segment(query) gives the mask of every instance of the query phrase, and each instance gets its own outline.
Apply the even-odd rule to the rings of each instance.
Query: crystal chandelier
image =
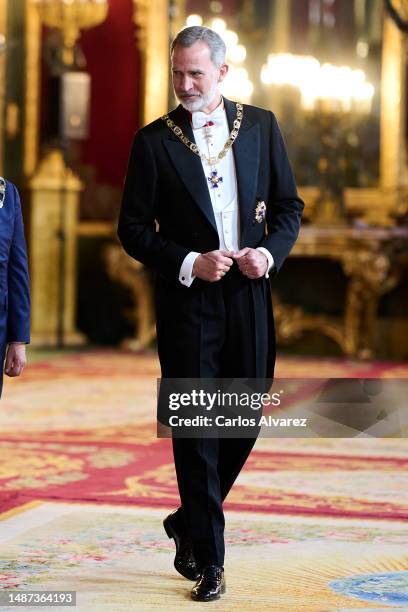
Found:
[[[91,28],[103,22],[107,16],[108,10],[108,0],[34,0],[34,4],[37,6],[41,20],[46,26],[59,29],[62,32],[64,49],[63,52],[64,63],[67,65],[72,65],[74,61],[74,48],[81,30]]]

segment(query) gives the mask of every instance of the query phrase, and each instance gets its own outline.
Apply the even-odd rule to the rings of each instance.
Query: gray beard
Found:
[[[195,100],[191,102],[186,101],[181,98],[178,98],[181,104],[184,108],[190,112],[194,112],[199,111],[204,108],[210,106],[214,100],[217,93],[217,85],[216,83],[211,91],[205,96],[200,96]]]

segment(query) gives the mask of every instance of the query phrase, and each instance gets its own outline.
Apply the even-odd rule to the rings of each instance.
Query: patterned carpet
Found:
[[[36,359],[20,380],[6,380],[0,407],[0,588],[47,589],[72,589],[78,592],[78,609],[134,610],[157,609],[173,609],[192,605],[188,597],[190,585],[172,570],[172,545],[161,530],[161,519],[179,502],[169,440],[155,438],[155,379],[159,373],[156,354],[135,355],[110,351],[91,351]],[[263,609],[282,611],[408,610],[408,445],[405,439],[304,439],[260,439],[225,506],[227,513],[227,570],[228,594],[212,607],[220,610]],[[277,375],[281,377],[352,377],[408,377],[408,365],[395,363],[357,363],[348,361],[280,358]]]
[[[7,517],[0,541],[2,552],[0,566],[3,588],[63,590],[77,590],[78,610],[103,610],[191,609],[192,603],[189,597],[190,584],[170,568],[173,548],[160,526],[165,509],[86,504],[50,503],[38,504],[34,502],[25,512]],[[403,580],[397,593],[407,606],[408,571],[404,571],[408,561],[407,553],[408,537],[405,524],[397,521],[385,524],[381,521],[357,520],[228,512],[226,542],[227,546],[226,571],[228,592],[221,602],[212,604],[211,610],[273,610],[278,612],[369,609],[378,604],[387,609],[394,591],[384,588],[380,595],[371,593],[364,599],[345,594],[332,586],[342,580],[359,577],[366,584],[379,574],[391,579],[402,572]],[[194,609],[205,609],[207,604],[194,604]]]

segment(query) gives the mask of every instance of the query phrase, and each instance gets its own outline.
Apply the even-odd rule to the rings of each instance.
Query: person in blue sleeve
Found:
[[[11,183],[0,177],[0,350],[1,362],[4,366],[4,372],[11,377],[19,376],[23,371],[26,361],[26,353],[25,346],[30,340],[30,305],[29,278],[26,246],[19,194],[15,186]],[[0,397],[2,391],[3,377],[1,372],[0,379]]]

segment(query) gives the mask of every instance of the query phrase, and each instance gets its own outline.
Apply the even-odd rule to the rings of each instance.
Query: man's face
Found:
[[[184,47],[176,45],[172,54],[172,76],[174,91],[182,106],[191,112],[202,110],[207,111],[212,110],[212,106],[214,102],[218,102],[220,94],[218,88],[218,83],[224,79],[227,72],[228,68],[225,64],[219,68],[216,68],[212,61],[209,47],[206,43],[199,41],[189,47]]]

